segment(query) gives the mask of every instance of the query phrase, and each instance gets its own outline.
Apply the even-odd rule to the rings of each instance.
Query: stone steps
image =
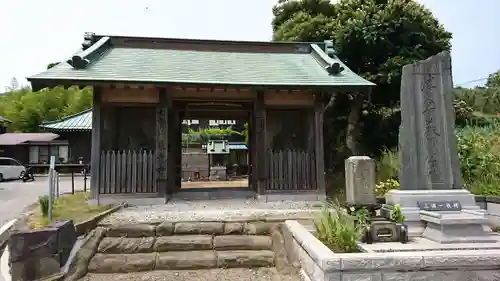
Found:
[[[178,251],[147,253],[127,254],[107,254],[97,253],[91,260],[88,267],[88,272],[93,273],[124,273],[145,271],[158,270],[190,270],[201,269],[224,268],[243,268],[266,267],[273,267],[275,257],[273,252],[269,250],[235,250],[221,251],[208,250],[204,251]]]
[[[97,253],[108,254],[126,254],[178,251],[222,250],[272,250],[272,241],[270,236],[260,235],[221,235],[217,236],[211,235],[175,235],[173,236],[145,237],[138,238],[118,237],[106,237],[102,239],[98,246]]]
[[[114,225],[109,226],[105,236],[109,237],[121,237],[136,238],[161,236],[184,235],[265,235],[269,235],[276,223],[264,222],[254,221],[256,222],[174,222],[164,222],[158,225],[146,224],[136,224]]]
[[[224,268],[239,268],[274,267],[277,259],[274,250],[272,232],[277,224],[262,222],[164,222],[158,225],[142,224],[120,225],[113,225],[108,227],[98,245],[96,251],[88,266],[88,272],[95,273],[122,273],[155,270],[185,270]]]

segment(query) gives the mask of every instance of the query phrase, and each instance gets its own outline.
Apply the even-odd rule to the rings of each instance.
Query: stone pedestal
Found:
[[[386,194],[386,203],[382,207],[381,212],[383,216],[389,218],[392,208],[395,204],[399,204],[403,213],[406,218],[405,223],[408,227],[409,237],[421,236],[425,229],[425,223],[421,218],[420,208],[417,203],[420,201],[439,201],[454,200],[460,202],[463,210],[475,211],[481,213],[485,211],[475,204],[475,197],[468,190],[462,189],[450,189],[446,190],[392,190]]]
[[[210,167],[210,176],[209,180],[211,181],[215,181],[219,180],[222,181],[226,181],[227,179],[227,175],[226,170],[227,170],[225,166],[212,166],[214,167]]]
[[[421,237],[443,244],[460,243],[495,243],[498,241],[496,236],[485,230],[485,226],[487,226],[488,221],[484,214],[479,212],[467,210],[462,211],[442,212],[435,212],[421,211],[421,219],[426,223],[426,227]]]

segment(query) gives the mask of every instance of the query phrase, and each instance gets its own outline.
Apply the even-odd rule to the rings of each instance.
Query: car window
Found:
[[[0,159],[0,166],[9,166],[10,164],[8,159]]]
[[[9,161],[10,164],[8,165],[15,166],[21,166],[21,165],[17,160],[11,159]]]

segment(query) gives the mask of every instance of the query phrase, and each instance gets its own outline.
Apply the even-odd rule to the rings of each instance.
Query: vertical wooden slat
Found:
[[[156,184],[153,181],[154,171],[155,173],[153,166],[153,161],[154,157],[150,151],[148,154],[148,183],[147,188],[148,188],[147,192],[155,192],[155,188]]]
[[[270,190],[274,190],[274,160],[272,150],[268,150],[267,154],[267,158],[269,162],[269,177],[268,175],[269,182],[268,187]]]
[[[110,160],[111,172],[110,188],[109,193],[118,193],[117,190],[117,180],[116,182],[117,175],[116,177],[117,170],[117,166],[116,151],[110,151]]]
[[[105,182],[104,186],[105,190],[104,193],[111,193],[111,168],[113,163],[111,161],[111,155],[109,150],[107,151],[105,151],[105,159],[104,164],[106,172]]]
[[[142,176],[141,191],[139,192],[143,193],[147,191],[147,187],[148,181],[147,183],[148,177],[148,171],[147,167],[148,159],[147,151],[143,151],[142,156]]]
[[[314,151],[310,151],[309,154],[309,159],[308,164],[309,162],[309,167],[310,179],[311,189],[317,189],[317,187],[315,179],[315,169],[314,167],[316,162],[315,161],[315,153]]]
[[[114,151],[113,155],[114,157],[114,162],[113,160],[114,166],[114,188],[113,193],[120,193],[120,180],[119,182],[120,174],[120,164],[119,166],[120,160],[119,156],[120,152],[118,151]]]
[[[285,166],[286,164],[284,156],[284,151],[282,150],[280,151],[279,152],[279,156],[280,170],[279,174],[280,184],[280,190],[284,190],[285,188],[285,181],[286,175]]]
[[[297,151],[296,154],[296,177],[296,188],[297,190],[301,190],[303,189],[302,182],[302,164],[304,151]]]
[[[132,163],[131,162],[131,158],[133,151],[134,150],[127,150],[126,153],[126,167],[125,171],[126,171],[125,177],[126,175],[126,191],[127,193],[131,193],[132,191],[132,182],[131,175],[132,175],[131,171],[131,167]]]
[[[131,162],[132,160],[132,169],[131,173],[132,183],[132,193],[136,193],[137,191],[137,182],[138,184],[137,177],[137,168],[138,164],[137,157],[137,151],[134,151],[132,155]]]
[[[143,171],[142,166],[143,168],[143,163],[142,152],[138,152],[137,155],[137,163],[138,161],[137,170],[137,176],[136,191],[137,193],[141,193],[141,189],[143,180]]]
[[[158,187],[159,188],[158,174],[156,172],[155,174],[156,168],[156,163],[154,160],[154,155],[155,155],[153,151],[150,151],[151,159],[151,168],[152,174],[151,172],[152,178],[152,192],[157,192],[159,191]],[[165,193],[166,191],[166,186],[165,188]]]
[[[120,193],[126,193],[126,151],[121,151],[120,156],[120,181],[120,189],[121,189]]]

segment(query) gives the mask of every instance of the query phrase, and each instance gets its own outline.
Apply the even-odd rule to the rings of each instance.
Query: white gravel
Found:
[[[321,204],[313,204],[303,201],[284,201],[263,203],[253,199],[222,199],[218,200],[196,200],[192,201],[182,200],[174,200],[166,204],[159,205],[139,206],[130,206],[115,213],[105,218],[100,224],[141,223],[151,223],[165,221],[219,221],[242,220],[254,219],[255,220],[263,220],[277,217],[282,218],[306,219],[314,217],[315,213],[321,208]]]

